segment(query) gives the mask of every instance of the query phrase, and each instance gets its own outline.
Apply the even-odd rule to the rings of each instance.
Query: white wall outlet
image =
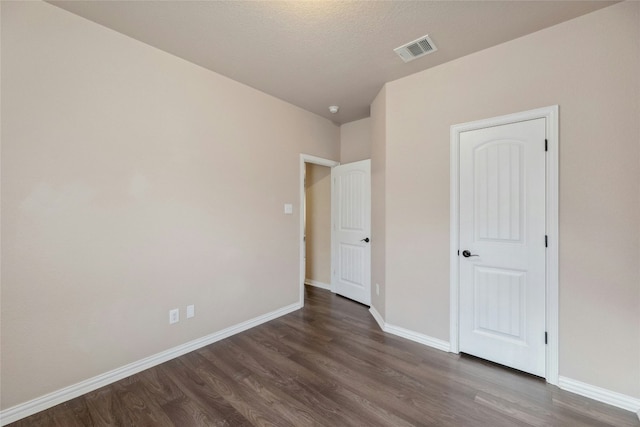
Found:
[[[285,204],[284,205],[284,213],[287,214],[293,214],[293,205],[289,203]]]
[[[378,295],[379,297],[380,287],[378,283],[375,284],[376,290],[376,295]]]
[[[172,324],[179,322],[179,309],[173,309],[169,311],[169,323]]]
[[[191,318],[195,316],[195,306],[193,305],[188,305],[186,309],[186,316],[187,318]]]

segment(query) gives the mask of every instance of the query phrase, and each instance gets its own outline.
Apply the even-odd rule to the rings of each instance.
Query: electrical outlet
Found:
[[[188,305],[186,309],[186,316],[187,318],[191,318],[195,316],[195,306],[193,305]]]
[[[172,324],[179,322],[179,309],[173,309],[169,311],[169,323]]]
[[[376,288],[376,295],[379,296],[380,288],[378,283],[375,284]]]

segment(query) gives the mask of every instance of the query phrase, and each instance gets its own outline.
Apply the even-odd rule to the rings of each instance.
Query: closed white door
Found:
[[[465,132],[460,134],[460,188],[459,213],[460,225],[459,244],[460,316],[459,321],[460,351],[540,376],[545,376],[545,177],[545,118],[531,120]]]
[[[370,283],[371,257],[370,237],[371,219],[371,196],[370,159],[338,166],[332,168],[332,227],[333,231],[332,248],[332,290],[338,294],[366,305],[370,305],[371,293]]]

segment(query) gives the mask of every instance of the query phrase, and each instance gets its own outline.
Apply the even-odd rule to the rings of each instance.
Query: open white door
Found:
[[[545,297],[546,293],[545,268],[545,118],[540,118],[464,132],[460,133],[459,266],[460,300],[460,351],[540,376],[545,376]]]
[[[366,305],[370,305],[371,295],[370,279],[371,275],[371,254],[370,241],[371,219],[371,184],[370,159],[338,166],[332,168],[332,290],[338,294]]]

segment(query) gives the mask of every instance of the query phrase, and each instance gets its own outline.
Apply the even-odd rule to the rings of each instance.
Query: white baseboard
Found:
[[[332,285],[321,282],[309,279],[305,279],[305,284],[327,290],[331,290],[331,286]]]
[[[254,327],[292,312],[301,308],[301,304],[297,302],[292,304],[214,333],[134,362],[53,392],[18,405],[0,411],[0,427],[39,412],[97,389],[157,365]]]
[[[419,343],[445,352],[450,352],[450,343],[446,341],[435,338],[403,328],[394,325],[386,324],[385,331],[390,333]]]
[[[385,329],[385,322],[383,318],[373,305],[371,305],[369,310],[373,317],[379,325],[380,329],[384,331]]]
[[[623,409],[633,412],[636,412],[640,419],[640,399],[602,388],[575,380],[566,377],[560,376],[558,385],[561,389],[611,405]]]
[[[424,345],[446,352],[450,352],[450,343],[446,341],[435,338],[407,329],[387,323],[384,320],[377,310],[372,305],[369,310],[372,315],[383,331],[394,335],[399,336]]]

